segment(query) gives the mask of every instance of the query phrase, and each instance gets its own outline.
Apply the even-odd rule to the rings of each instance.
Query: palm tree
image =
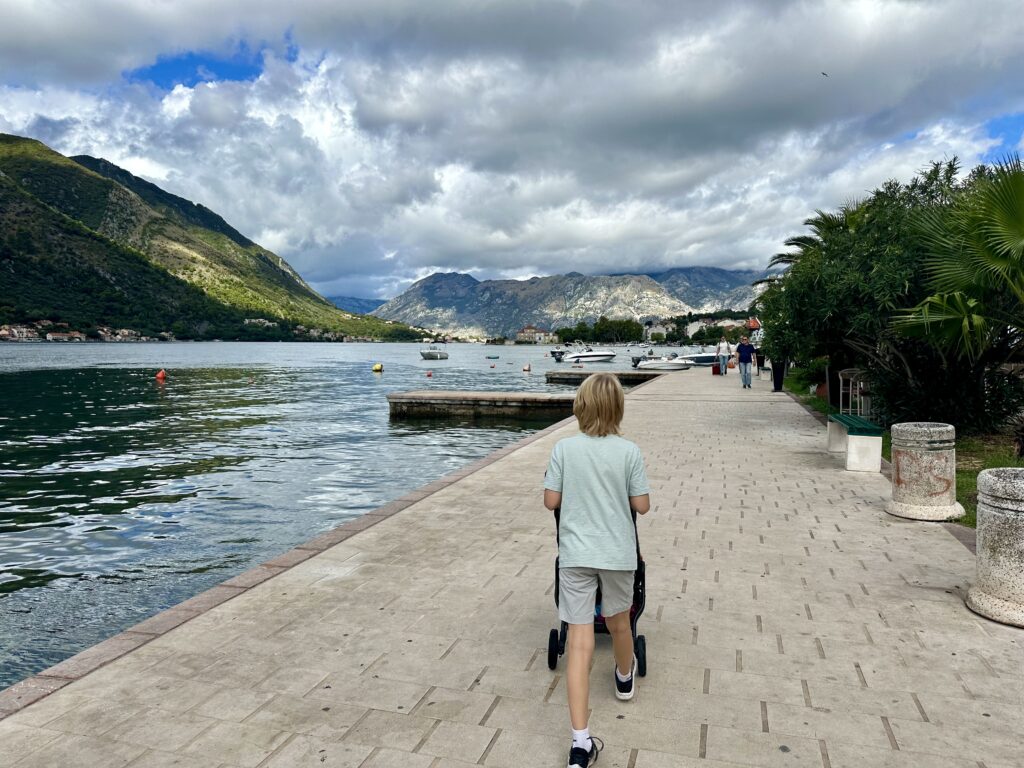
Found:
[[[921,214],[919,230],[930,253],[925,265],[930,287],[935,293],[893,321],[898,329],[910,335],[927,335],[931,340],[973,363],[989,353],[1010,353],[1022,347],[1024,327],[1024,167],[1017,156],[998,165],[988,177],[978,177],[976,188],[951,205],[928,208]]]

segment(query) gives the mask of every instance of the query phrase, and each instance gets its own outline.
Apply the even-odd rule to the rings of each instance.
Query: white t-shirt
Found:
[[[732,351],[729,343],[727,342],[720,342],[717,347],[716,352],[717,355],[721,356],[725,355],[726,356],[731,355]]]
[[[559,567],[585,567],[612,570],[636,570],[636,538],[628,497],[649,494],[649,485],[640,451],[635,444],[619,436],[594,437],[582,433],[558,442],[553,449],[544,481],[544,488],[562,493],[559,532]]]

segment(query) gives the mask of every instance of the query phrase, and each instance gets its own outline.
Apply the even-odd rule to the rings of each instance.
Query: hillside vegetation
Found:
[[[341,311],[311,289],[283,259],[244,237],[214,212],[169,193],[104,160],[88,157],[66,158],[34,140],[0,134],[0,162],[3,232],[0,274],[0,322],[23,321],[46,317],[77,325],[127,325],[169,330],[174,323],[178,337],[213,336],[235,338],[277,334],[273,330],[239,329],[243,318],[266,318],[284,329],[298,324],[344,335],[389,338],[415,335],[402,326]]]

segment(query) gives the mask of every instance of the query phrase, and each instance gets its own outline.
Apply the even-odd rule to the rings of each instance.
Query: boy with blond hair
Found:
[[[586,378],[576,393],[573,409],[582,433],[559,441],[552,451],[544,483],[544,505],[551,510],[559,509],[559,615],[568,625],[567,689],[573,740],[567,765],[586,767],[596,760],[603,743],[589,734],[589,674],[594,648],[595,598],[599,582],[602,595],[602,614],[612,639],[615,661],[614,680],[616,697],[621,700],[633,699],[637,666],[630,623],[634,576],[637,565],[637,544],[631,509],[642,515],[650,510],[649,486],[639,448],[618,434],[624,411],[624,394],[618,379],[611,373],[599,373]]]

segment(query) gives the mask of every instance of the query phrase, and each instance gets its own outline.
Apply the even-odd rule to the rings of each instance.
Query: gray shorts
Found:
[[[581,567],[559,568],[559,620],[572,624],[591,624],[595,617],[595,601],[599,580],[602,593],[601,615],[605,617],[613,616],[631,608],[633,597],[634,571],[596,569]]]

